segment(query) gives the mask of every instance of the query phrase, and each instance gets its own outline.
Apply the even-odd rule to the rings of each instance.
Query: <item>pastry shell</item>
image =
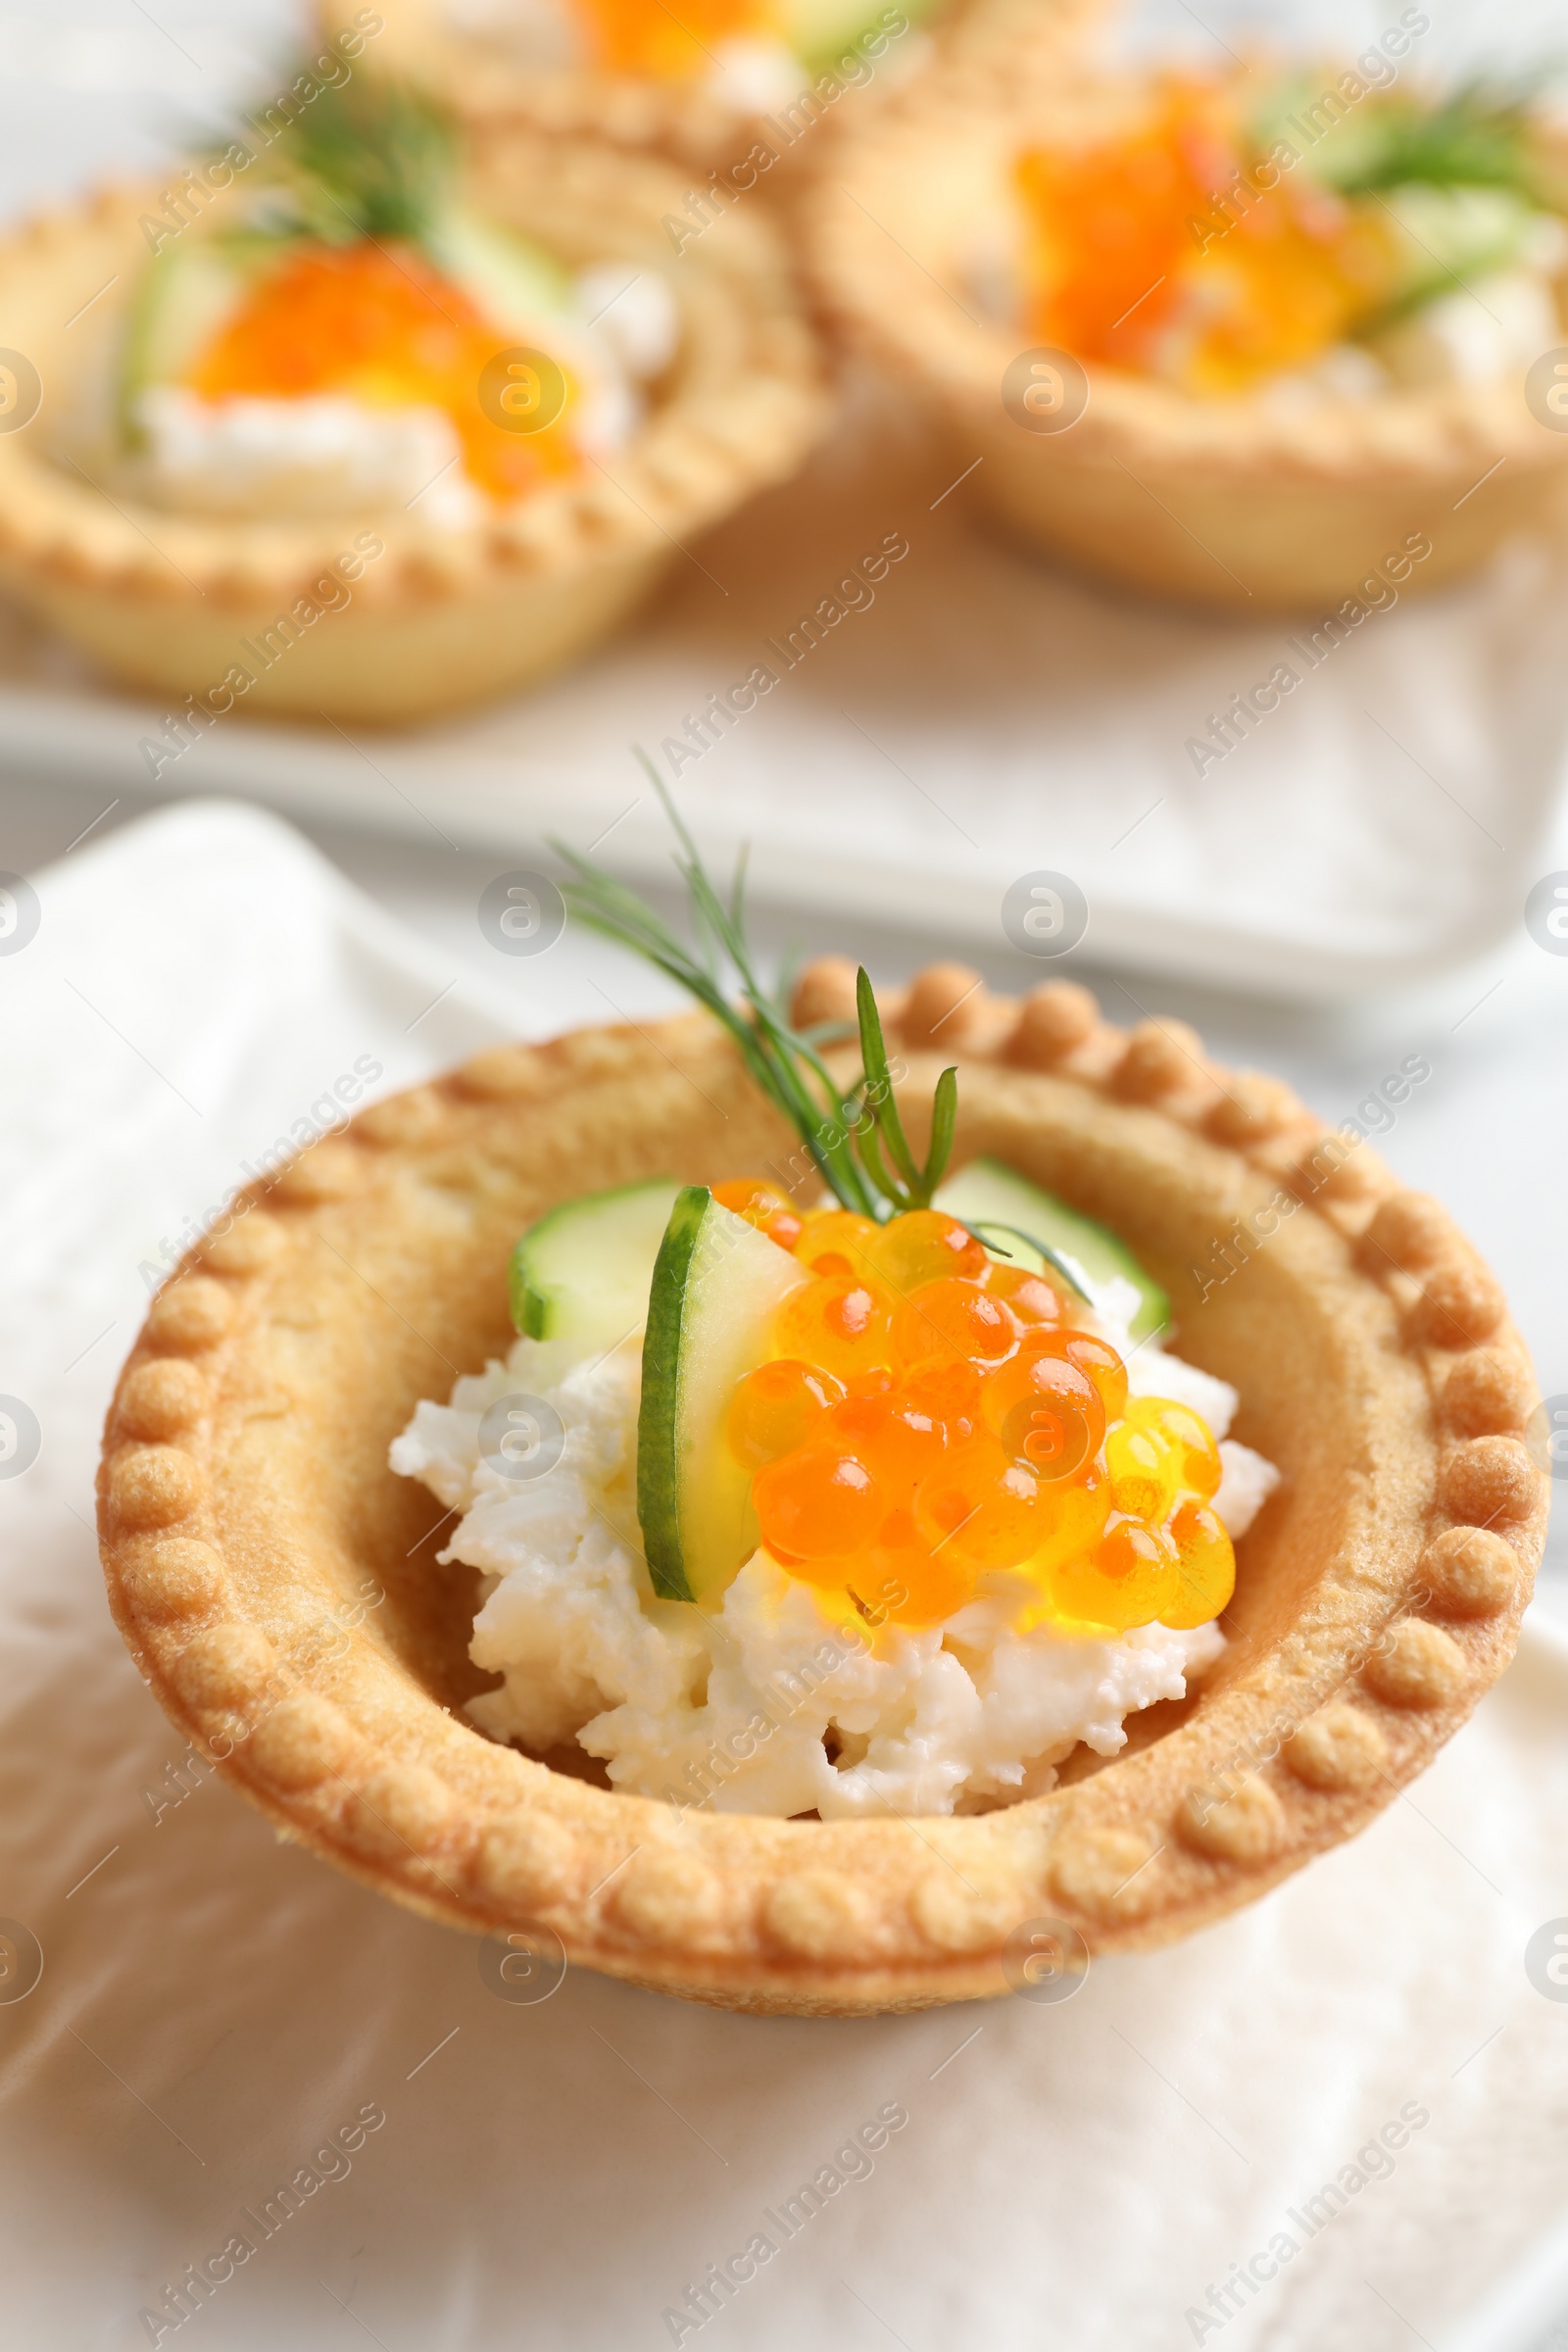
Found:
[[[746,158],[771,114],[797,139],[834,118],[824,110],[802,109],[800,98],[768,108],[736,108],[699,81],[612,74],[586,66],[550,69],[528,64],[501,30],[487,29],[477,11],[461,12],[447,0],[386,0],[377,12],[384,24],[364,51],[364,68],[373,74],[416,82],[468,122],[515,124],[552,136],[592,136],[630,148],[659,150],[701,175],[715,168],[727,177]],[[320,0],[317,17],[325,39],[352,31],[357,0]],[[814,137],[786,149],[786,167],[758,184],[768,187],[795,175],[805,155],[820,144]],[[801,98],[811,88],[812,69],[800,65]],[[517,0],[516,15],[525,15],[524,0]]]
[[[1365,1146],[1350,1152],[1273,1079],[1215,1067],[1181,1024],[1109,1027],[1085,990],[1055,982],[1018,1003],[988,998],[972,973],[936,965],[886,1007],[909,1072],[903,1093],[917,1126],[942,1061],[960,1064],[959,1156],[991,1150],[1118,1228],[1170,1290],[1184,1350],[1242,1389],[1239,1435],[1282,1465],[1285,1483],[1244,1544],[1225,1654],[1194,1694],[1128,1719],[1129,1746],[1109,1763],[1078,1751],[1052,1793],[978,1817],[818,1823],[688,1810],[612,1791],[482,1738],[459,1712],[481,1681],[467,1661],[474,1580],[434,1562],[449,1526],[423,1489],[389,1472],[386,1448],[416,1403],[509,1347],[504,1264],[516,1230],[559,1199],[659,1170],[709,1181],[789,1156],[792,1143],[705,1014],[486,1052],[441,1080],[381,1102],[245,1195],[158,1295],[109,1409],[100,1481],[101,1542],[113,1610],[136,1663],[173,1721],[287,1835],[418,1913],[484,1935],[557,1939],[567,1959],[652,1988],[737,2009],[849,2016],[1004,1992],[1042,1921],[1093,1953],[1158,1945],[1226,1915],[1363,1826],[1433,1758],[1508,1661],[1544,1536],[1544,1482],[1520,1435],[1537,1397],[1529,1361],[1494,1280],[1435,1202],[1401,1191]],[[841,1012],[853,972],[824,962],[802,978],[801,1018]]]
[[[667,165],[584,141],[558,143],[497,133],[471,142],[469,199],[477,210],[530,231],[571,263],[639,258],[663,270],[679,304],[683,345],[642,426],[625,449],[468,529],[440,530],[412,510],[311,521],[214,519],[175,514],[111,492],[87,449],[109,439],[104,408],[128,293],[149,253],[143,219],[164,209],[151,187],[109,190],[84,207],[36,220],[0,242],[0,298],[8,336],[42,377],[43,407],[27,428],[0,436],[0,583],[126,684],[172,699],[208,695],[237,662],[255,674],[233,709],[378,723],[409,722],[535,682],[587,652],[625,616],[697,534],[797,467],[828,419],[819,358],[776,236],[760,217],[727,220],[676,261],[659,224],[682,186]],[[346,608],[330,590],[309,625],[278,633],[279,623],[355,546],[365,528],[385,548],[357,573]],[[52,451],[58,412],[78,418],[88,447]],[[196,238],[223,219],[221,196],[181,233]]]
[[[1473,570],[1517,530],[1559,525],[1568,514],[1568,436],[1536,420],[1520,380],[1333,402],[1290,415],[1253,396],[1202,400],[1148,376],[1088,363],[1088,405],[1066,430],[1026,430],[1004,404],[1004,374],[1034,337],[985,318],[965,276],[965,253],[1002,216],[1011,159],[1029,144],[1072,141],[1136,85],[1091,74],[1059,20],[1011,0],[992,0],[957,26],[940,67],[848,129],[832,176],[812,193],[804,234],[823,305],[845,331],[952,427],[956,471],[970,464],[972,493],[1007,532],[1119,585],[1166,597],[1249,612],[1332,611],[1392,560],[1401,595],[1423,593]],[[1431,552],[1411,564],[1405,548],[1418,538]]]

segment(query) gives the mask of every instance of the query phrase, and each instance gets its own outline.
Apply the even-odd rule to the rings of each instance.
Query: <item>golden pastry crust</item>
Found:
[[[991,1151],[1117,1228],[1170,1291],[1184,1352],[1241,1387],[1240,1436],[1281,1464],[1286,1480],[1244,1544],[1226,1654],[1193,1695],[1129,1718],[1129,1747],[1108,1764],[1078,1750],[1054,1792],[980,1817],[819,1823],[689,1812],[603,1789],[482,1738],[456,1712],[483,1681],[466,1659],[475,1579],[433,1562],[447,1529],[425,1490],[389,1472],[386,1447],[418,1401],[508,1348],[505,1260],[517,1229],[561,1198],[662,1169],[712,1182],[788,1153],[789,1139],[705,1015],[489,1051],[439,1081],[377,1104],[237,1201],[233,1219],[189,1255],[155,1301],[109,1410],[100,1482],[101,1544],[117,1622],[172,1720],[286,1833],[415,1910],[475,1932],[553,1931],[571,1960],[657,1989],[742,2009],[848,2016],[1005,1991],[1008,1936],[1047,1916],[1071,1922],[1094,1952],[1162,1944],[1231,1911],[1359,1828],[1427,1763],[1508,1661],[1544,1536],[1545,1490],[1519,1436],[1536,1395],[1529,1360],[1489,1275],[1440,1209],[1399,1190],[1364,1146],[1349,1154],[1287,1092],[1214,1066],[1186,1029],[1111,1029],[1083,989],[1055,982],[1016,1004],[976,992],[960,1057],[959,1155]],[[906,999],[906,1111],[917,1127],[940,1062],[915,1042],[955,969],[937,966]],[[1242,1219],[1255,1242],[1227,1281],[1193,1276]],[[819,1015],[843,1000],[845,967],[824,962],[800,984]]]
[[[679,554],[678,546],[797,466],[828,419],[820,361],[777,238],[761,217],[727,221],[675,265],[659,223],[684,185],[664,163],[583,142],[554,143],[498,133],[472,141],[467,195],[477,211],[528,230],[571,264],[638,257],[663,270],[681,310],[682,350],[635,439],[606,464],[460,531],[425,524],[417,509],[310,522],[215,520],[169,514],[95,487],[96,462],[55,462],[50,436],[62,411],[96,377],[107,389],[129,292],[149,256],[142,220],[163,210],[153,188],[109,189],[86,206],[36,220],[0,243],[0,292],[10,340],[40,372],[46,404],[29,428],[0,437],[0,580],[121,679],[175,698],[206,694],[239,662],[258,674],[234,709],[396,724],[533,682],[581,655],[616,624]],[[244,653],[311,591],[369,525],[385,552],[361,564],[346,607],[323,611],[268,668]],[[223,218],[221,199],[181,233],[194,238]]]
[[[990,0],[961,24],[936,71],[853,126],[807,213],[806,247],[825,307],[852,338],[947,418],[956,435],[956,466],[974,461],[973,493],[1006,530],[1129,587],[1247,612],[1334,610],[1390,558],[1404,564],[1398,594],[1421,594],[1475,568],[1512,532],[1548,525],[1568,501],[1568,440],[1532,416],[1519,381],[1334,402],[1295,416],[1253,397],[1202,400],[1147,376],[1089,364],[1089,405],[1066,431],[1027,431],[1004,409],[1003,376],[1033,337],[984,318],[964,277],[967,241],[1002,216],[1010,160],[1029,145],[1070,140],[1122,106],[1137,84],[1092,75],[1059,22],[1014,0]],[[1431,550],[1412,564],[1402,552],[1412,536]]]
[[[449,0],[384,0],[383,28],[364,51],[363,67],[375,74],[410,80],[429,90],[462,118],[477,123],[500,122],[554,136],[588,136],[667,154],[701,174],[715,167],[728,177],[744,161],[772,117],[793,140],[757,187],[770,192],[799,178],[803,163],[838,130],[838,116],[821,106],[811,118],[812,69],[801,63],[799,93],[774,108],[737,108],[699,82],[612,74],[587,66],[545,69],[528,63],[501,29],[488,29],[470,9],[466,23]],[[320,0],[317,16],[326,38],[352,29],[358,0]],[[907,29],[887,59],[896,74],[911,36]]]
[[[549,136],[596,137],[632,149],[658,149],[693,167],[738,162],[746,153],[751,119],[692,83],[611,75],[584,67],[543,70],[525,63],[504,33],[462,22],[448,0],[389,0],[377,12],[384,25],[363,56],[365,70],[418,84],[471,122],[510,122]],[[324,38],[353,30],[357,0],[320,0],[317,16]]]

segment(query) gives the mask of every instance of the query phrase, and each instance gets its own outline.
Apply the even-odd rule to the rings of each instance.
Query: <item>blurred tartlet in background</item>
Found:
[[[748,189],[785,159],[798,166],[801,140],[831,114],[847,91],[906,74],[926,46],[916,27],[954,0],[682,0],[673,11],[661,0],[382,0],[367,70],[416,81],[470,120],[522,122],[556,135],[589,133],[629,145],[662,150],[699,169],[714,166]],[[318,21],[328,37],[357,23],[364,13],[349,0],[319,0]]]
[[[1170,72],[1099,72],[1010,0],[970,21],[946,63],[848,141],[811,220],[817,271],[829,305],[903,381],[946,416],[975,467],[973,491],[1009,529],[1122,584],[1223,606],[1292,609],[1342,596],[1391,560],[1413,590],[1468,571],[1515,528],[1549,520],[1568,473],[1568,436],[1552,403],[1554,347],[1563,344],[1568,167],[1560,138],[1532,98],[1472,83],[1440,91],[1416,74],[1426,16],[1413,6],[1359,58],[1285,66],[1258,60],[1224,78]]]
[[[0,441],[0,581],[123,681],[176,698],[199,726],[236,708],[385,723],[416,719],[543,677],[604,637],[675,558],[676,545],[796,466],[826,418],[816,352],[774,237],[760,220],[731,221],[675,269],[660,220],[681,189],[668,165],[608,146],[502,133],[462,137],[444,112],[408,88],[357,76],[321,82],[270,131],[263,113],[170,188],[116,191],[20,229],[0,247],[0,304],[23,369],[15,414],[37,413]]]

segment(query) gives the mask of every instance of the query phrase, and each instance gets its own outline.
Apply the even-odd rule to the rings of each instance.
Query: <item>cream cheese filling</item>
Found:
[[[795,1580],[759,1550],[711,1609],[656,1598],[641,1552],[635,1497],[640,1353],[630,1343],[606,1357],[586,1357],[568,1343],[519,1340],[505,1360],[458,1381],[448,1404],[422,1400],[390,1450],[394,1471],[420,1479],[461,1521],[441,1559],[480,1570],[484,1583],[469,1654],[504,1681],[466,1710],[481,1731],[539,1752],[576,1740],[618,1788],[679,1805],[784,1817],[813,1811],[825,1818],[980,1811],[1051,1788],[1061,1760],[1080,1742],[1108,1757],[1125,1745],[1124,1717],[1159,1700],[1179,1698],[1226,1646],[1215,1625],[1178,1631],[1152,1624],[1107,1640],[1030,1620],[1039,1588],[1012,1573],[985,1575],[968,1604],[934,1628],[871,1627],[836,1596]],[[1148,1344],[1133,1349],[1121,1322],[1131,1286],[1108,1285],[1096,1325],[1125,1351],[1133,1393],[1181,1398],[1202,1414],[1221,1445],[1224,1479],[1214,1505],[1233,1537],[1241,1536],[1279,1478],[1271,1463],[1224,1437],[1238,1400],[1228,1385]],[[550,1438],[521,1477],[480,1436],[485,1412],[519,1394],[541,1403]]]
[[[450,415],[434,405],[373,406],[340,393],[286,397],[238,395],[212,402],[179,385],[155,384],[139,395],[135,417],[144,445],[127,470],[127,487],[166,511],[246,520],[405,513],[436,531],[475,527],[492,510],[492,500],[464,472],[462,444]],[[548,351],[571,371],[581,389],[566,424],[575,446],[588,457],[606,458],[629,443],[647,414],[646,384],[669,367],[678,342],[678,316],[669,284],[657,270],[609,261],[583,270],[573,283],[570,317],[510,321],[496,332]]]

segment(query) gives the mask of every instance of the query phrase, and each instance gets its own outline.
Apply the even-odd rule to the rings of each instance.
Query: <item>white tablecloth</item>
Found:
[[[1414,2337],[1474,2352],[1524,2336],[1450,2332],[1560,2208],[1568,2166],[1568,2013],[1526,1980],[1526,1938],[1568,1907],[1560,1827],[1568,1800],[1563,1657],[1542,1635],[1432,1772],[1362,1838],[1229,1923],[1168,1952],[1102,1962],[1064,2005],[1013,2001],[864,2023],[747,2020],[683,2006],[575,1971],[542,2006],[503,2004],[481,1983],[473,1942],[407,1916],[275,1838],[235,1794],[199,1772],[177,1804],[180,1742],[140,1684],[108,1619],[88,1520],[98,1420],[145,1299],[144,1266],[360,1054],[384,1064],[383,1086],[414,1080],[506,1029],[552,1027],[574,966],[513,963],[494,987],[442,945],[415,947],[276,821],[240,808],[195,808],[134,826],[40,876],[38,936],[0,965],[0,1213],[9,1276],[0,1298],[0,1389],[31,1405],[43,1429],[37,1462],[0,1485],[0,1910],[42,1945],[44,1975],[24,2001],[0,2004],[0,2178],[9,2250],[0,2287],[8,2342],[130,2352],[183,2272],[247,2234],[257,2249],[178,2333],[225,2352],[377,2341],[389,2352],[519,2344],[625,2352],[673,2340],[664,2315],[889,2103],[908,2114],[882,2151],[700,2331],[704,2342],[776,2352],[818,2341],[921,2352],[1036,2352],[1047,2344],[1155,2352],[1200,2341],[1248,2352],[1400,2352]],[[1299,2249],[1219,2328],[1207,2295],[1285,2231]],[[303,2168],[319,2182],[268,2237],[246,2220]],[[1356,2152],[1412,2112],[1426,2116],[1384,2172]],[[344,2161],[316,2153],[365,2110],[386,2117]],[[1314,2235],[1305,2202],[1367,2173]]]

